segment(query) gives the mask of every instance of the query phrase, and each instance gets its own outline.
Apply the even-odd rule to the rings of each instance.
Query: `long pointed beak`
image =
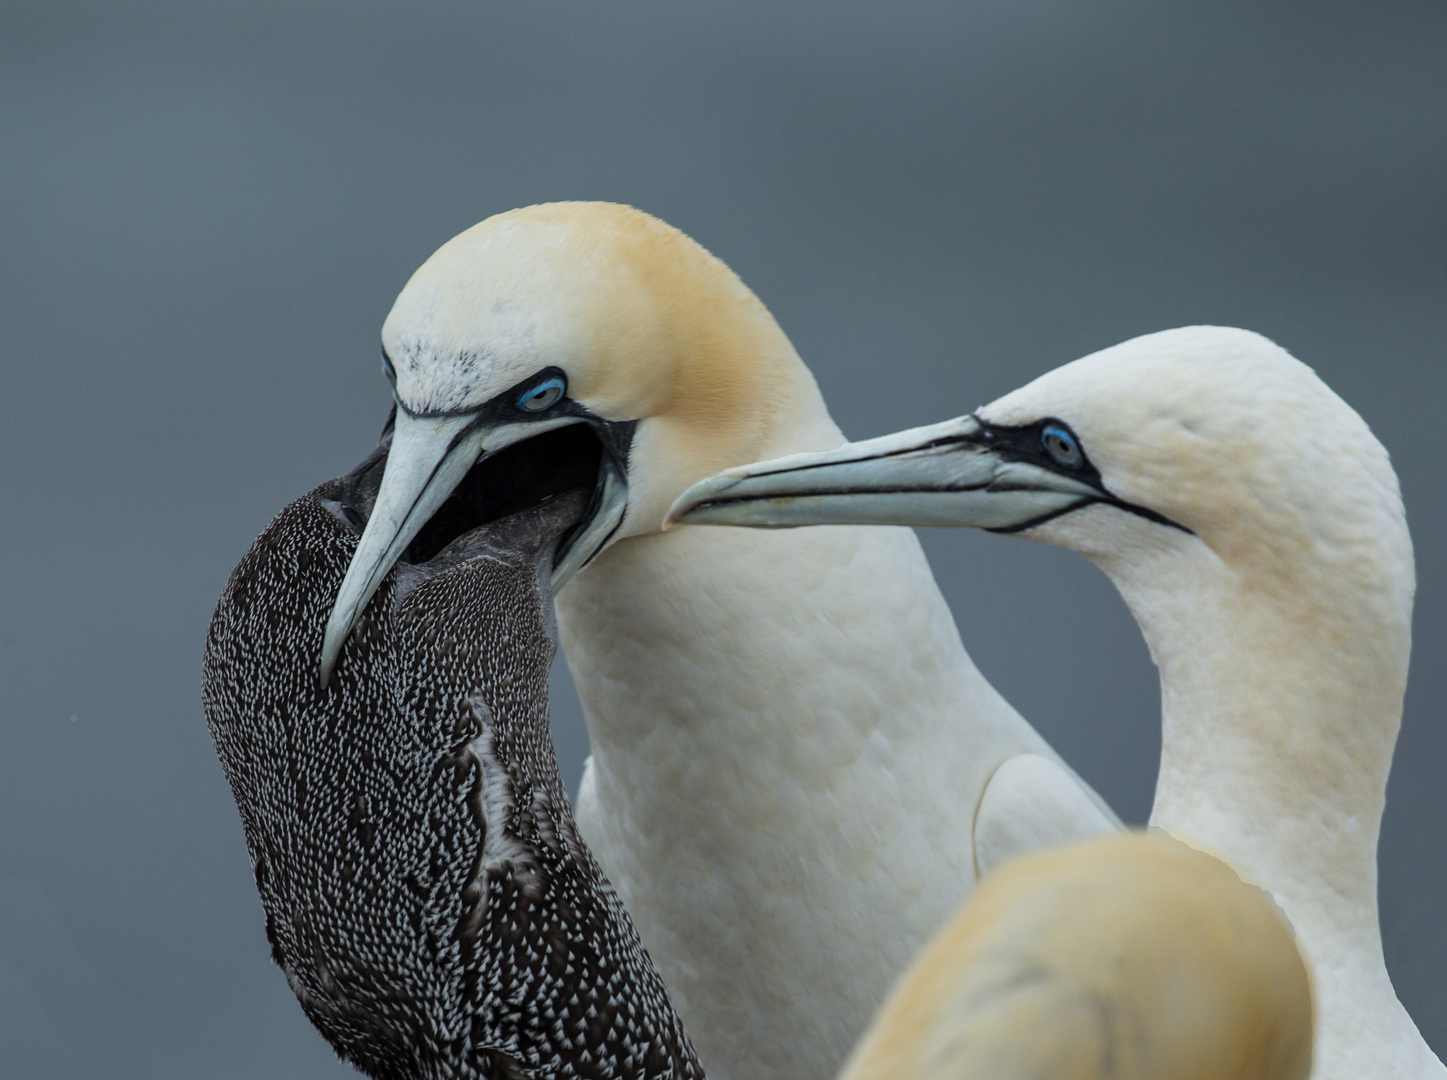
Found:
[[[818,453],[800,454],[732,469],[692,485],[672,505],[665,524],[705,524],[774,528],[830,524],[879,524],[961,527],[1016,531],[1105,495],[1086,483],[1029,463],[1006,458],[979,439],[983,427],[972,415]]]
[[[375,505],[341,585],[324,633],[319,675],[321,686],[325,688],[338,656],[357,619],[393,565],[428,520],[453,491],[482,453],[482,434],[470,416],[415,418],[398,409],[392,441]]]

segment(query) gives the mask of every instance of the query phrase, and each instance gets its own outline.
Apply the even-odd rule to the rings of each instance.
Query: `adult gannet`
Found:
[[[1277,906],[1220,861],[1159,832],[1110,836],[1018,859],[991,875],[902,978],[840,1075],[845,1080],[1305,1080],[1311,1067],[1312,1018],[1309,979],[1291,930]]]
[[[341,587],[322,651],[322,676],[351,662],[346,639],[373,591],[397,559],[424,559],[459,531],[581,476],[597,477],[592,505],[556,560],[554,586],[571,581],[557,602],[561,637],[588,724],[593,754],[578,797],[578,823],[628,907],[706,1063],[716,1076],[821,1080],[833,1074],[897,974],[972,887],[978,871],[1012,852],[1116,829],[1119,823],[971,664],[912,532],[845,528],[769,536],[737,529],[660,533],[665,510],[687,485],[722,468],[773,455],[838,446],[843,440],[807,370],[768,311],[727,267],[678,231],[629,207],[570,202],[494,216],[443,245],[409,280],[383,326],[384,365],[396,389],[396,431],[376,507]]]
[[[555,651],[548,576],[556,541],[586,508],[586,487],[474,531],[384,584],[329,691],[317,689],[314,662],[325,622],[381,478],[380,454],[352,474],[324,485],[285,508],[255,542],[227,583],[208,634],[202,685],[207,719],[242,817],[273,954],[309,1018],[343,1058],[376,1080],[465,1080],[584,1077],[600,1080],[703,1080],[694,1050],[619,899],[577,834],[553,753],[547,714],[548,671]]]
[[[1270,341],[1242,330],[1195,326],[1141,337],[1066,365],[966,417],[818,454],[760,463],[706,481],[682,496],[672,512],[679,521],[776,526],[859,521],[984,527],[1074,548],[1099,565],[1117,586],[1143,630],[1162,679],[1163,749],[1152,823],[1196,847],[1215,853],[1276,898],[1296,928],[1319,995],[1315,1075],[1325,1080],[1400,1079],[1447,1076],[1396,997],[1384,965],[1377,914],[1376,843],[1407,674],[1415,567],[1399,489],[1386,452],[1359,416],[1304,366]]]

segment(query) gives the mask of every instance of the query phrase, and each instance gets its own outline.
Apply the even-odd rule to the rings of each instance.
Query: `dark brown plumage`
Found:
[[[624,908],[576,831],[547,728],[547,677],[556,646],[547,574],[558,539],[584,513],[587,491],[568,491],[535,508],[464,534],[423,565],[398,565],[363,613],[327,689],[318,690],[316,667],[324,625],[376,492],[385,458],[381,450],[347,477],[326,483],[281,511],[235,569],[220,600],[207,640],[202,688],[207,719],[242,818],[273,954],[310,1019],[343,1057],[377,1080],[493,1077],[702,1078],[695,1053]]]

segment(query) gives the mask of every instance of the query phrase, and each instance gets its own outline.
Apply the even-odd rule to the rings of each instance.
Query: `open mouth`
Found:
[[[398,561],[414,565],[431,560],[457,538],[481,526],[539,505],[566,492],[578,489],[594,490],[599,482],[604,447],[587,423],[577,423],[548,431],[481,458],[417,534]],[[587,524],[588,514],[559,544],[559,554],[565,551],[573,535]]]
[[[397,561],[414,565],[429,562],[460,537],[479,527],[541,505],[567,492],[583,489],[592,497],[582,519],[568,529],[557,546],[558,559],[597,512],[603,464],[604,446],[588,423],[577,423],[542,433],[481,458],[413,540]],[[350,494],[336,508],[360,535],[373,509],[386,462],[388,445],[385,441],[343,479]]]

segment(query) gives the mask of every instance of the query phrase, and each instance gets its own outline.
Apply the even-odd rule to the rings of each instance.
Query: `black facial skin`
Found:
[[[594,497],[582,519],[558,546],[559,557],[597,512],[604,454],[625,474],[637,421],[606,421],[564,394],[549,408],[534,412],[519,408],[517,403],[527,390],[556,377],[567,384],[565,371],[550,365],[508,388],[477,409],[459,413],[418,413],[413,416],[468,415],[474,420],[454,438],[454,445],[480,427],[574,416],[580,422],[551,430],[482,457],[409,545],[399,560],[408,564],[424,563],[457,537],[485,523],[532,506],[583,483],[594,483]],[[382,438],[388,442],[399,404],[395,404]],[[383,350],[384,371],[392,368]]]
[[[567,376],[563,369],[550,365],[532,374],[498,394],[478,408],[461,410],[408,412],[412,416],[419,418],[441,418],[453,416],[472,416],[474,421],[457,439],[461,438],[479,426],[490,426],[533,419],[551,419],[561,416],[573,416],[590,423],[609,424],[566,395]],[[558,379],[564,384],[564,393],[550,407],[537,411],[530,411],[519,407],[517,403],[527,391],[551,379]],[[384,349],[382,353],[384,370],[395,385],[394,369]]]
[[[996,425],[983,420],[976,415],[974,419],[980,424],[980,430],[962,440],[988,449],[1003,458],[1027,463],[1079,480],[1105,492],[1099,472],[1085,453],[1083,444],[1067,423],[1052,417],[1043,418],[1028,425],[1018,426]],[[1062,465],[1046,450],[1043,434],[1047,428],[1060,428],[1069,434],[1081,451],[1081,461],[1072,468]]]
[[[981,428],[970,434],[942,440],[935,444],[940,446],[952,444],[980,446],[1006,460],[1021,462],[1065,476],[1096,489],[1100,495],[1092,498],[1084,497],[1078,502],[1015,526],[990,531],[1006,534],[1018,533],[1093,503],[1104,503],[1137,515],[1153,522],[1191,533],[1189,529],[1153,510],[1120,499],[1107,489],[1098,470],[1090,460],[1083,442],[1065,422],[1050,416],[1026,425],[997,425],[971,414]],[[1079,463],[1073,466],[1062,465],[1046,448],[1043,432],[1051,427],[1062,429],[1070,435],[1080,453]]]
[[[1048,417],[1027,425],[1013,426],[992,424],[971,413],[970,417],[979,424],[978,430],[963,434],[943,436],[931,442],[896,451],[879,458],[916,454],[930,449],[958,447],[980,447],[1007,461],[1018,461],[1063,475],[1095,489],[1097,495],[1080,495],[1076,500],[1058,509],[1013,526],[986,530],[1004,534],[1019,533],[1093,503],[1105,503],[1157,523],[1189,533],[1193,531],[1152,510],[1120,499],[1106,488],[1098,470],[1090,461],[1079,438],[1063,421]],[[1073,464],[1063,464],[1047,451],[1043,436],[1047,428],[1059,428],[1069,435],[1079,456]],[[949,490],[982,490],[1003,491],[1030,487],[1029,482],[1017,484],[996,480],[984,484],[964,482],[951,486]],[[811,462],[780,467],[758,475],[778,475],[815,468]],[[749,496],[730,496],[726,494],[703,505],[719,505],[751,501]],[[924,484],[914,487],[901,484],[890,491],[940,491],[938,487]],[[851,490],[844,488],[829,491],[811,488],[813,495],[833,494],[848,495]]]

